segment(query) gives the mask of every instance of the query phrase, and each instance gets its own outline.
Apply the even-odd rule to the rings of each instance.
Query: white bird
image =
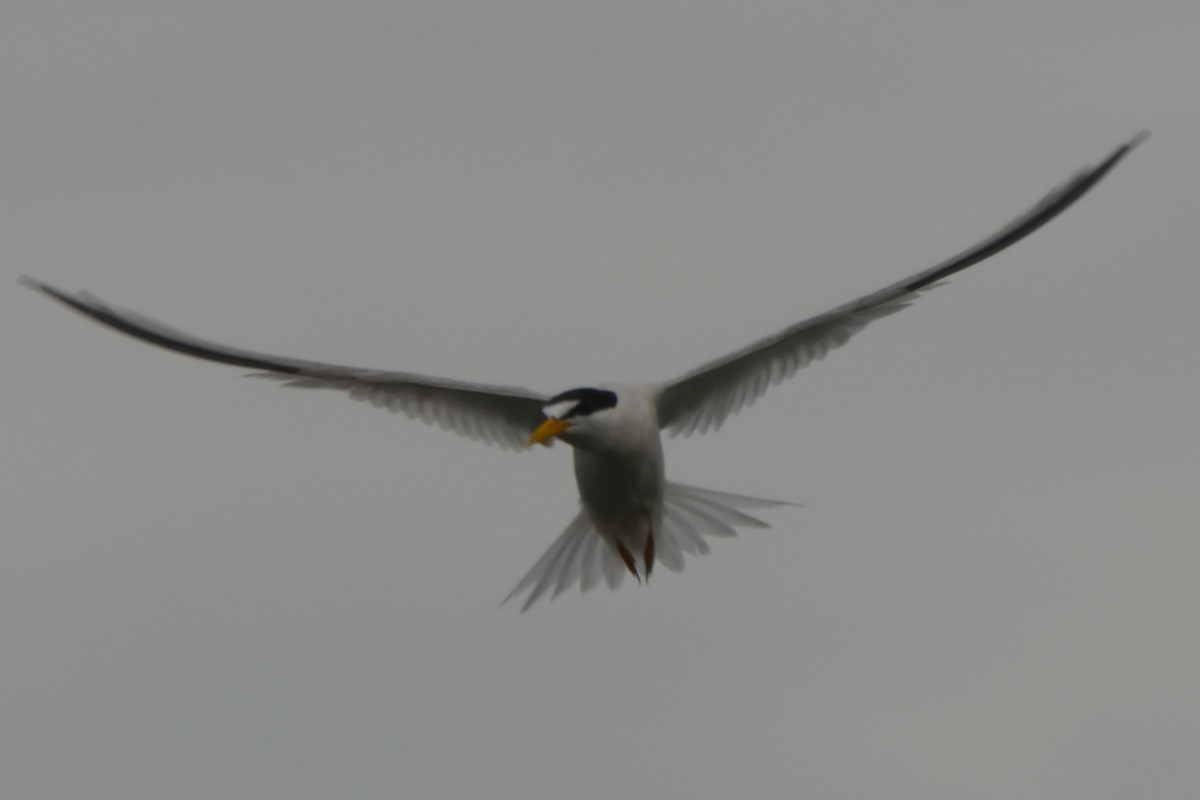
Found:
[[[220,345],[182,333],[136,313],[115,309],[86,293],[70,294],[24,276],[21,282],[112,328],[175,352],[245,368],[289,386],[338,389],[352,397],[487,443],[517,450],[558,438],[572,446],[582,509],[504,601],[529,589],[522,611],[550,590],[553,597],[578,582],[584,592],[603,581],[615,589],[627,571],[639,580],[649,577],[656,560],[674,572],[682,569],[685,554],[704,554],[710,549],[703,536],[733,536],[737,527],[768,527],[744,511],[783,503],[687,486],[666,481],[660,431],[685,435],[719,429],[729,416],[751,404],[768,389],[844,343],[870,323],[908,306],[916,297],[949,276],[991,256],[1029,235],[1078,200],[1147,135],[1143,132],[1121,146],[1096,167],[1085,168],[995,234],[955,256],[896,283],[795,324],[665,383],[646,385],[604,385],[574,389],[550,397],[524,389],[475,384],[406,373],[357,368],[275,356]]]

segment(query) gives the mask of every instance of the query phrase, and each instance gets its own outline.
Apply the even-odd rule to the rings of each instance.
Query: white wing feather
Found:
[[[332,389],[346,392],[350,397],[477,440],[514,450],[523,450],[529,435],[543,420],[542,410],[546,396],[523,389],[460,382],[406,373],[349,367],[275,356],[220,345],[189,335],[133,312],[115,309],[87,294],[70,294],[23,276],[20,281],[104,325],[155,345],[191,356],[255,370],[255,375],[282,382],[285,386]]]
[[[699,433],[719,429],[729,416],[752,403],[772,387],[843,344],[873,321],[905,308],[923,292],[936,286],[938,282],[1003,250],[1041,227],[1078,200],[1147,135],[1143,132],[1116,150],[1095,168],[1085,168],[991,237],[947,260],[885,288],[798,323],[717,360],[708,363],[657,389],[658,424],[672,435]]]

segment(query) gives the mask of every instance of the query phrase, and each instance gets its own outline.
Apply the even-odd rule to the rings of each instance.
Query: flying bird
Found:
[[[656,562],[678,573],[686,556],[709,552],[705,536],[734,536],[737,528],[768,526],[746,510],[785,504],[666,481],[660,432],[684,436],[718,430],[731,415],[750,405],[770,388],[849,340],[870,323],[901,310],[944,279],[1009,247],[1063,212],[1106,175],[1146,134],[1142,133],[1116,149],[1096,167],[1085,168],[992,236],[948,259],[889,286],[792,325],[669,381],[650,385],[600,384],[549,396],[525,389],[477,384],[400,372],[358,368],[269,355],[221,345],[180,332],[137,313],[114,308],[86,293],[72,294],[23,276],[22,283],[111,328],[179,353],[252,370],[256,374],[294,387],[336,389],[349,396],[483,442],[518,451],[558,439],[572,446],[581,510],[504,601],[528,591],[522,611],[548,592],[554,597],[578,582],[584,592],[603,582],[616,589],[627,572],[640,581],[648,579]]]

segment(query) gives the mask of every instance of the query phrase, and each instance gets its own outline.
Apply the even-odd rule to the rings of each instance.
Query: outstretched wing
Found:
[[[547,397],[524,389],[466,383],[406,373],[349,367],[274,356],[220,345],[188,335],[133,312],[115,309],[87,294],[70,294],[24,276],[20,281],[102,324],[152,344],[190,356],[255,370],[258,375],[282,382],[286,386],[343,390],[352,398],[438,426],[458,434],[509,449],[520,450],[543,419],[542,409]]]
[[[1148,135],[1143,132],[1118,148],[1098,166],[1083,169],[1067,182],[1053,190],[1034,206],[987,239],[949,259],[890,286],[793,325],[722,358],[712,361],[657,389],[657,404],[660,427],[675,435],[719,429],[728,417],[762,396],[766,390],[846,342],[873,321],[905,308],[920,294],[942,280],[997,253],[1024,238],[1064,211],[1108,173],[1128,152]]]

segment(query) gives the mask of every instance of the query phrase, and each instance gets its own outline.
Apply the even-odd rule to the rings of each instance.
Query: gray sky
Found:
[[[8,3],[0,14],[3,425],[0,429],[0,793],[17,798],[865,798],[1181,798],[1200,792],[1200,372],[1197,368],[1200,220],[1199,6],[1194,2],[637,3]],[[606,379],[665,379],[789,323],[920,269],[995,230],[1061,180],[1144,127],[1154,135],[1079,205],[1019,246],[967,272],[774,391],[716,435],[668,443],[668,473],[679,481],[807,503],[768,512],[774,529],[716,542],[713,554],[639,588],[567,595],[522,615],[497,603],[570,519],[576,503],[567,447],[514,456],[324,393],[291,392],[108,333],[16,285],[20,272],[139,310],[199,335],[268,352],[558,391]]]

